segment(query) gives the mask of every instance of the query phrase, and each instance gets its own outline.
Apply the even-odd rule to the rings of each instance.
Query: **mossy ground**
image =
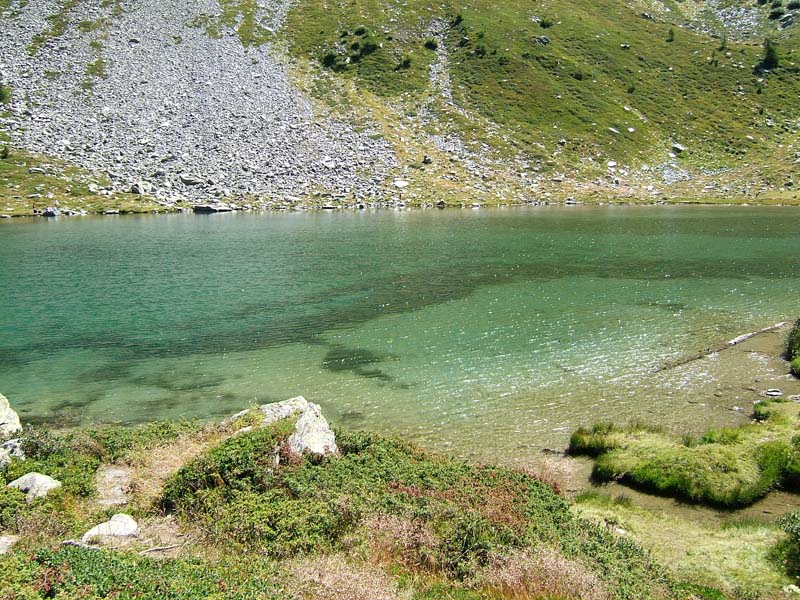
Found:
[[[622,480],[649,490],[693,501],[728,507],[747,506],[778,486],[794,490],[798,482],[800,459],[800,438],[797,434],[800,411],[798,403],[763,400],[754,406],[755,423],[731,429],[711,430],[699,438],[688,436],[680,438],[649,427],[636,424],[629,426],[597,425],[590,429],[578,429],[570,439],[570,452],[596,457],[594,476],[601,480]]]
[[[403,442],[362,433],[336,432],[342,456],[323,459],[290,457],[285,451],[291,423],[234,435],[248,420],[220,425],[190,423],[152,424],[134,429],[112,428],[83,429],[55,435],[40,429],[27,429],[21,438],[30,460],[13,462],[3,480],[33,469],[62,478],[64,488],[28,505],[18,492],[0,488],[1,530],[23,538],[11,553],[0,558],[0,587],[8,598],[134,598],[449,598],[468,599],[537,598],[695,598],[690,585],[681,583],[636,543],[572,513],[569,503],[531,473],[499,467],[477,466],[425,452]],[[59,546],[62,539],[75,538],[91,526],[122,510],[136,516],[143,528],[142,538],[110,551]],[[129,489],[129,504],[124,509],[99,506],[94,475],[100,465],[125,465],[158,483],[156,493],[136,477]],[[168,522],[173,541],[163,554],[149,533]],[[177,470],[156,468],[169,455],[185,464]]]
[[[734,513],[718,522],[702,522],[677,513],[671,513],[661,509],[645,509],[626,496],[611,497],[597,492],[591,491],[576,497],[573,510],[576,514],[625,533],[651,551],[656,559],[663,564],[669,564],[677,577],[699,586],[708,586],[722,590],[733,596],[770,597],[794,581],[773,558],[774,549],[784,538],[779,526],[766,518],[755,520],[740,520]]]
[[[569,450],[572,454],[589,456],[595,459],[593,476],[602,481],[623,481],[646,490],[689,501],[730,508],[748,506],[778,487],[796,493],[800,482],[800,404],[785,400],[778,391],[779,397],[766,397],[753,404],[753,421],[735,428],[713,429],[698,437],[688,434],[681,437],[667,433],[660,428],[638,423],[622,426],[611,423],[599,423],[590,428],[580,428],[570,437]],[[788,332],[783,353],[785,359],[795,361],[800,348],[800,320]],[[790,369],[794,370],[794,362],[790,362]]]

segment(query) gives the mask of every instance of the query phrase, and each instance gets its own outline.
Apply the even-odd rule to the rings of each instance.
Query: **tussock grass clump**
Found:
[[[778,543],[773,550],[773,559],[784,568],[789,575],[796,576],[800,576],[800,512],[794,511],[781,518],[778,522],[779,525],[787,535],[785,539]]]
[[[681,438],[637,425],[626,428],[603,424],[592,429],[580,429],[572,435],[570,452],[596,457],[594,476],[602,480],[623,480],[648,490],[689,500],[727,507],[736,507],[749,505],[777,486],[795,487],[800,479],[800,438],[794,435],[799,413],[797,407],[786,403],[764,401],[755,405],[755,417],[764,424],[708,431],[698,440]]]
[[[796,376],[800,377],[800,319],[798,319],[789,333],[787,337],[786,348],[786,357],[790,362],[791,372]]]
[[[497,557],[477,575],[480,588],[492,597],[511,599],[544,598],[557,598],[561,600],[607,600],[612,597],[603,582],[584,565],[576,561],[567,559],[557,551],[547,549],[536,552],[517,551],[507,556]]]

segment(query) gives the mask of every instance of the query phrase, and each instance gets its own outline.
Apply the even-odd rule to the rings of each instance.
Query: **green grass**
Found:
[[[676,509],[650,509],[638,506],[625,496],[615,498],[593,490],[576,497],[572,510],[582,517],[625,531],[627,535],[648,549],[660,563],[669,565],[673,575],[688,583],[688,590],[697,593],[704,589],[701,598],[747,597],[741,592],[748,590],[756,597],[771,597],[783,587],[793,582],[779,562],[775,560],[775,547],[784,539],[780,527],[766,519],[742,519],[733,515],[722,520],[697,519],[692,511]]]
[[[0,529],[24,536],[13,552],[0,558],[0,589],[16,598],[309,598],[326,577],[335,582],[326,597],[337,597],[336,586],[368,574],[363,585],[373,585],[376,568],[385,580],[375,589],[395,586],[405,598],[496,600],[524,597],[578,600],[587,588],[606,591],[609,598],[696,598],[700,587],[716,599],[716,580],[700,582],[693,577],[673,577],[641,546],[612,532],[591,514],[585,519],[549,486],[526,472],[494,466],[478,466],[426,452],[404,442],[368,434],[336,431],[341,456],[324,458],[290,456],[285,449],[293,424],[289,421],[235,436],[235,430],[254,420],[249,417],[225,426],[192,422],[164,422],[129,428],[114,426],[77,429],[61,433],[26,426],[21,436],[28,461],[12,461],[7,472],[0,474],[0,483],[32,469],[62,479],[64,488],[28,504],[20,492],[0,486]],[[152,543],[141,539],[119,551],[94,551],[60,546],[60,540],[74,538],[120,509],[106,509],[94,504],[93,476],[100,465],[127,464],[138,473],[128,508],[146,529],[152,520],[181,526],[185,549],[176,557],[153,560],[138,553]],[[170,454],[196,456],[168,478],[148,469]],[[614,511],[635,511],[627,497],[605,502],[586,494],[578,504]],[[756,541],[744,525],[725,535]],[[146,477],[152,476],[162,493],[153,503]],[[186,455],[188,442],[207,450]]]
[[[405,113],[430,110],[436,130],[451,132],[504,163],[521,154],[530,162],[531,176],[559,170],[582,178],[604,176],[608,159],[632,166],[665,162],[674,140],[688,149],[673,160],[695,174],[701,168],[729,168],[728,181],[770,180],[776,190],[790,171],[793,157],[778,148],[797,139],[791,110],[800,94],[800,82],[791,63],[795,30],[775,31],[765,26],[776,41],[782,66],[761,82],[753,69],[764,53],[759,43],[719,39],[680,27],[683,8],[675,2],[673,15],[664,13],[654,20],[642,18],[639,6],[628,7],[616,0],[552,2],[543,7],[520,0],[498,3],[481,0],[466,5],[444,2],[433,5],[415,0],[397,6],[383,0],[334,0],[324,3],[302,0],[291,8],[284,34],[293,56],[309,61],[318,80],[330,79],[351,85],[345,105],[357,104],[368,96],[376,96],[392,124],[408,124],[390,111],[402,105]],[[437,58],[429,28],[434,21],[447,23],[443,37],[457,110],[443,102],[430,80],[429,67]],[[316,87],[323,100],[338,94],[336,84]],[[773,128],[765,125],[766,120],[782,124]],[[673,41],[667,41],[670,29],[676,33]],[[536,42],[545,34],[550,43]]]
[[[255,0],[219,0],[221,11],[219,15],[202,15],[190,24],[204,28],[207,34],[213,38],[219,38],[223,29],[234,29],[243,45],[247,47],[261,45],[271,40],[273,36],[266,23],[267,19],[261,14],[262,10]]]
[[[793,489],[797,486],[800,473],[800,439],[796,434],[799,410],[795,403],[763,402],[756,405],[755,417],[762,423],[743,426],[735,429],[711,430],[698,440],[691,438],[680,439],[666,433],[636,425],[625,428],[606,425],[576,431],[570,439],[570,453],[596,457],[594,476],[602,480],[622,480],[654,492],[719,506],[736,507],[749,505],[780,485]]]
[[[797,320],[787,337],[786,348],[786,359],[793,360],[800,357],[800,319]]]
[[[198,598],[253,599],[284,599],[276,570],[267,562],[230,560],[215,564],[200,560],[157,560],[132,554],[96,551],[68,547],[56,549],[42,549],[30,556],[15,554],[0,557],[0,585],[6,598],[116,598],[120,599],[145,598],[177,600],[193,600]]]
[[[0,83],[0,104],[5,105],[10,104],[13,95],[13,91],[11,87]]]

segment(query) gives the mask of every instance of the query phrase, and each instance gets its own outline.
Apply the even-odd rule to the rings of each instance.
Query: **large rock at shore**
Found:
[[[289,437],[289,445],[291,453],[302,454],[306,452],[321,455],[335,454],[339,452],[335,440],[335,436],[328,423],[322,414],[319,405],[309,403],[308,407],[300,415],[297,422],[295,432]]]
[[[48,476],[37,473],[29,473],[8,484],[8,488],[16,488],[26,494],[26,499],[29,502],[37,498],[45,497],[50,491],[60,488],[62,483]]]
[[[0,440],[6,439],[22,429],[19,417],[16,412],[12,409],[8,400],[4,395],[0,394]]]
[[[298,413],[302,413],[309,408],[310,404],[304,397],[299,396],[284,401],[263,405],[259,407],[264,416],[263,425],[267,426]]]
[[[268,426],[280,420],[293,416],[298,415],[294,433],[289,437],[289,448],[291,453],[299,455],[308,452],[319,455],[326,455],[339,453],[335,440],[335,436],[318,405],[308,402],[302,395],[285,401],[263,405],[258,408],[263,415],[262,426]],[[242,416],[243,412],[233,417]]]
[[[92,528],[83,535],[81,539],[82,543],[87,544],[93,541],[102,541],[103,538],[114,538],[137,537],[139,533],[139,527],[136,521],[128,515],[120,513],[113,515],[109,521],[99,524]]]

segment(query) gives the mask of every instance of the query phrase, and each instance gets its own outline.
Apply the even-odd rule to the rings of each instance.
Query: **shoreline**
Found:
[[[708,199],[688,200],[682,198],[653,200],[652,199],[627,199],[555,200],[535,201],[522,203],[492,202],[468,202],[445,204],[430,202],[386,202],[334,204],[318,203],[294,205],[288,204],[251,206],[220,203],[216,209],[213,203],[184,204],[172,207],[145,205],[140,209],[114,208],[115,204],[111,203],[111,208],[78,212],[67,208],[61,214],[47,215],[30,211],[0,215],[0,222],[23,219],[44,220],[92,216],[113,217],[151,215],[174,215],[179,214],[214,215],[246,213],[250,214],[327,213],[348,212],[363,214],[387,211],[470,210],[483,210],[517,208],[600,208],[668,207],[773,208],[800,208],[800,199],[787,202],[778,200],[761,202],[751,199],[736,199],[712,200]]]

